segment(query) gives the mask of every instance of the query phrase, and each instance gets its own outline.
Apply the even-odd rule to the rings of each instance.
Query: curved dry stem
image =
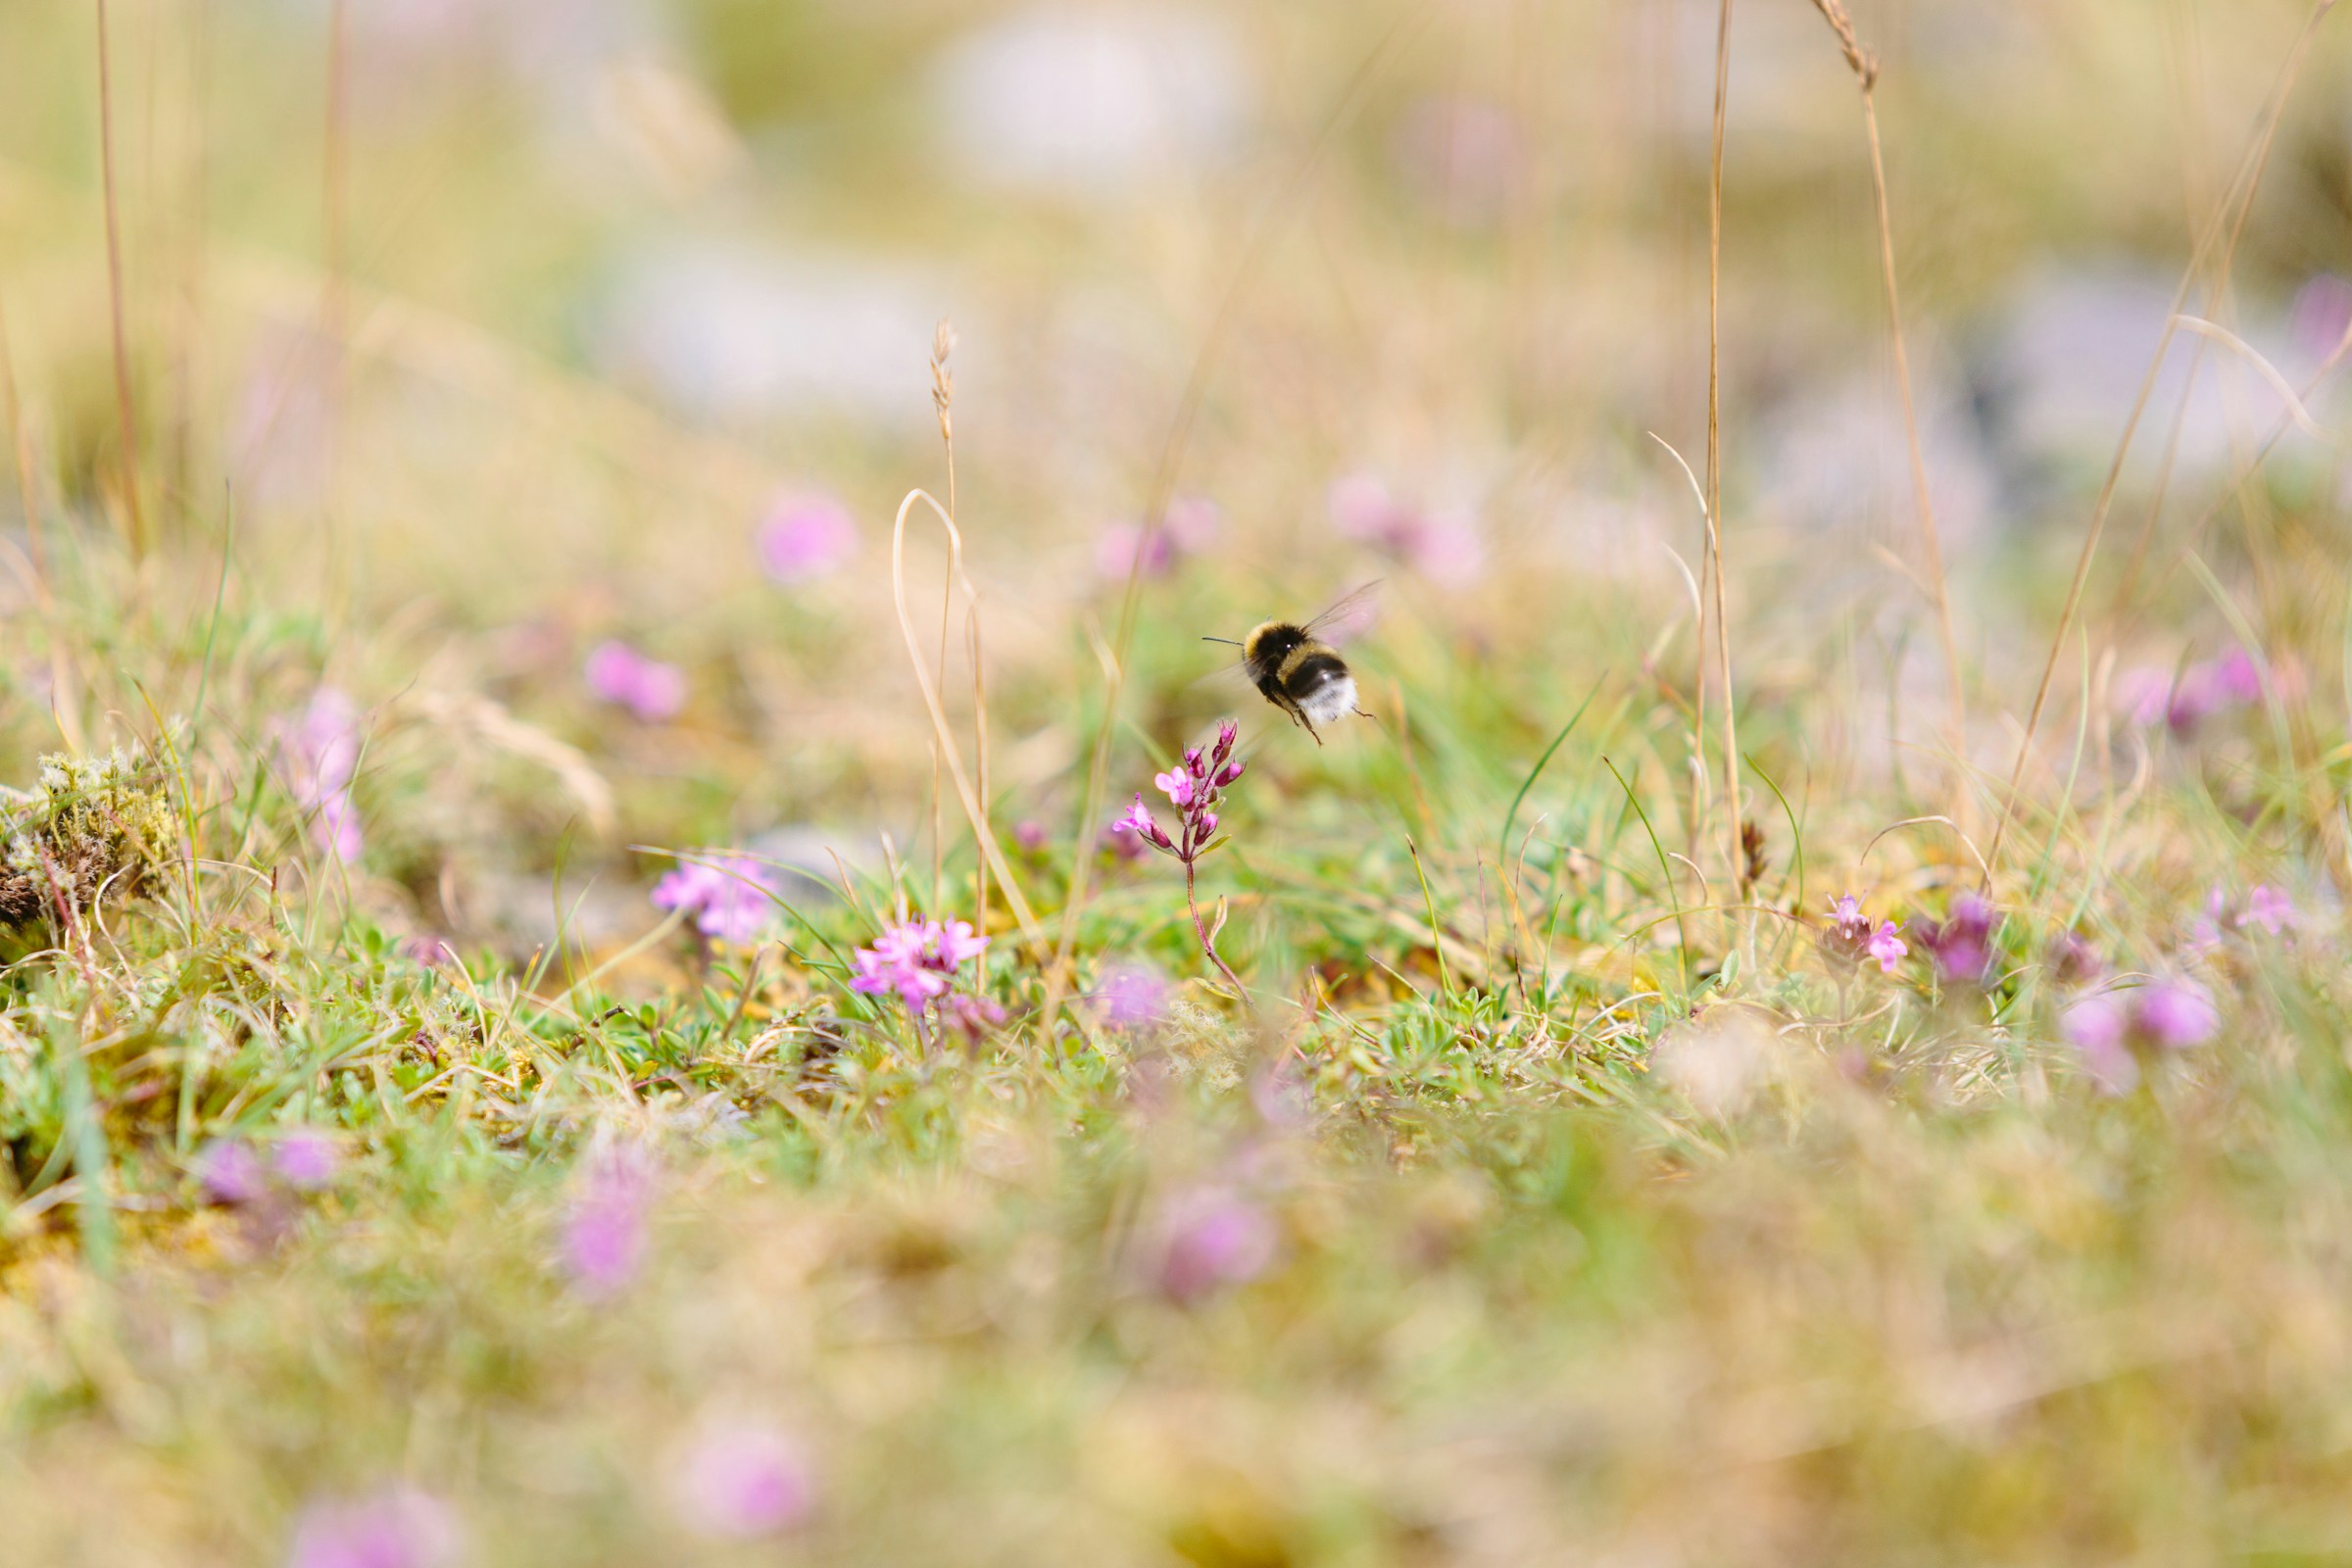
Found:
[[[977,795],[940,699],[915,631],[907,602],[904,570],[904,540],[907,514],[919,499],[936,515],[949,536],[951,579],[960,586],[974,616],[973,647],[978,648],[977,595],[963,569],[960,533],[949,512],[927,492],[916,487],[901,503],[894,521],[892,544],[892,582],[895,612],[935,735],[983,857],[994,872],[1032,951],[1042,956],[1047,949],[1042,930],[993,832],[984,801]]]

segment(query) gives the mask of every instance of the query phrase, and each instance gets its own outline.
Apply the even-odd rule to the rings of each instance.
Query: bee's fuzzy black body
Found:
[[[1243,665],[1248,676],[1268,702],[1287,712],[1321,744],[1317,722],[1330,722],[1357,709],[1355,683],[1346,663],[1332,648],[1314,638],[1307,627],[1285,621],[1268,621],[1251,630],[1243,641]]]

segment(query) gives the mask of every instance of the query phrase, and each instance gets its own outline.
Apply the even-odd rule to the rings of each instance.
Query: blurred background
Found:
[[[137,730],[130,676],[185,704],[203,668],[257,748],[324,685],[368,713],[367,866],[407,924],[528,940],[559,858],[623,860],[628,844],[761,843],[783,855],[921,840],[935,761],[889,604],[891,519],[909,486],[949,493],[930,363],[938,321],[954,321],[955,499],[982,607],[998,798],[1066,839],[1138,528],[1164,485],[1176,502],[1147,559],[1122,733],[1161,749],[1239,710],[1260,743],[1281,718],[1207,674],[1222,636],[1384,575],[1391,615],[1364,657],[1372,709],[1410,721],[1434,769],[1482,767],[1471,733],[1542,739],[1600,671],[1690,694],[1702,519],[1665,441],[1699,467],[1705,450],[1707,168],[1716,7],[1704,1],[988,5],[954,0],[116,0],[104,10],[123,366],[116,377],[94,7],[14,5],[0,55],[0,281],[23,482],[0,493],[19,610],[38,592],[24,553],[47,547],[95,652],[69,674],[19,640],[0,741],[16,770],[66,733]],[[2283,0],[1866,2],[1923,442],[1984,760],[2006,759],[2082,527],[2197,236],[2211,224],[2307,13]],[[1896,776],[1935,738],[1943,688],[1893,380],[1859,93],[1822,18],[1799,0],[1742,0],[1733,26],[1723,280],[1725,510],[1735,649],[1758,746],[1823,779]],[[2228,640],[2184,550],[2232,582],[2262,559],[2250,631],[2280,643],[2338,613],[2341,454],[2284,416],[2352,319],[2352,55],[2339,28],[2317,37],[2222,291],[2189,298],[2249,350],[2177,334],[2088,599],[2095,649],[2167,666]],[[928,639],[943,573],[937,527],[909,520],[911,597]],[[1268,788],[1354,765],[1284,734]],[[129,605],[172,635],[110,655],[104,624]],[[1771,715],[1795,691],[1822,699],[1802,735]],[[200,664],[218,600],[241,630]],[[125,403],[141,479],[125,488]]]

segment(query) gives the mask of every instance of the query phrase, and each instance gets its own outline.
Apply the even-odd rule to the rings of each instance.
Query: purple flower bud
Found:
[[[1204,844],[1214,836],[1218,822],[1218,816],[1213,812],[1205,812],[1200,815],[1196,833],[1196,842]]]
[[[1245,764],[1237,760],[1226,763],[1216,776],[1214,782],[1216,787],[1221,789],[1230,785],[1241,777],[1245,770]]]

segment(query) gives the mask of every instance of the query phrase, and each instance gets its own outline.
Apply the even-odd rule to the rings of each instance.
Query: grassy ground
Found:
[[[917,5],[879,19],[699,0],[577,100],[482,31],[435,44],[300,11],[112,7],[108,190],[89,16],[15,18],[0,85],[0,291],[10,368],[0,766],[12,794],[0,910],[0,1560],[39,1564],[1173,1563],[2314,1563],[2352,1560],[2352,1066],[2344,1020],[2346,511],[2339,405],[2307,383],[2324,439],[2284,438],[2241,354],[2202,335],[2222,458],[2159,397],[2110,501],[2100,485],[2144,358],[2092,446],[1970,456],[1931,438],[1966,720],[1957,728],[1900,423],[1852,422],[1869,462],[1813,490],[1782,484],[1788,411],[1855,384],[1894,406],[1873,188],[1855,81],[1821,17],[1793,4],[1735,30],[1726,177],[1722,645],[1695,488],[1650,429],[1705,471],[1709,7],[1233,12],[1261,106],[1234,148],[1110,201],[993,188],[927,137],[928,59],[993,8]],[[2052,257],[2190,269],[2184,311],[2256,331],[2346,251],[2341,35],[2296,7],[1866,10],[1925,423],[1999,395],[1976,322]],[[786,271],[821,249],[912,283],[923,326],[866,402],[696,407],[604,334],[624,259],[679,231]],[[1203,645],[1380,576],[1383,615],[1348,651],[1366,709],[1313,745]],[[1180,864],[1106,833],[1226,717],[1244,727],[1198,895],[1240,992],[1204,954]],[[1485,95],[1521,127],[1492,211],[1458,212],[1414,184],[1414,114],[1446,94]],[[893,926],[968,919],[990,939],[937,1003],[854,987]],[[756,528],[778,493],[842,497],[856,554],[763,576]],[[1129,581],[1104,535],[1179,497],[1213,496],[1223,531]],[[897,611],[889,520],[914,485],[954,502],[972,594],[941,620],[942,529],[916,503]],[[679,696],[582,675],[607,638],[673,666]],[[1368,470],[1402,498],[1385,524],[1327,517],[1334,481]],[[942,382],[921,352],[936,308],[962,329]],[[1974,517],[1944,482],[1971,462],[1995,472]],[[1730,664],[1740,810],[1727,802],[1723,663]]]

